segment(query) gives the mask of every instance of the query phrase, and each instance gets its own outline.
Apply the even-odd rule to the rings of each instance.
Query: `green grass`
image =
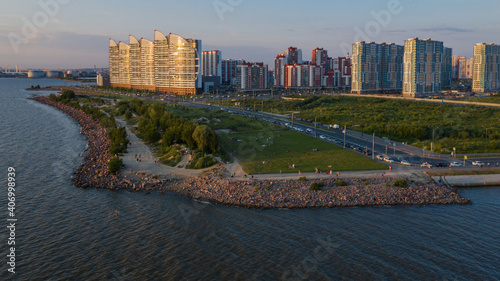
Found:
[[[183,154],[179,146],[172,146],[163,153],[159,153],[155,156],[159,158],[161,163],[165,165],[167,165],[173,167],[177,166],[182,159]]]
[[[315,172],[316,168],[324,171],[328,170],[339,171],[384,170],[387,166],[380,164],[362,156],[323,141],[293,131],[277,130],[267,130],[263,131],[250,133],[236,133],[222,134],[221,140],[224,147],[237,158],[245,171],[250,174],[269,174],[288,173],[297,173],[300,171],[304,173]],[[296,169],[290,169],[288,164],[295,164]],[[241,141],[234,141],[233,138],[241,139]],[[311,151],[314,149],[318,149],[318,151]],[[274,144],[270,143],[274,140]]]
[[[448,153],[455,147],[458,153],[477,153],[500,152],[500,129],[498,121],[500,117],[500,109],[494,108],[466,105],[426,103],[418,101],[350,96],[309,96],[305,95],[296,100],[287,101],[283,100],[264,100],[264,111],[287,114],[293,111],[300,111],[294,117],[315,120],[327,124],[338,124],[349,129],[369,134],[375,133],[379,136],[384,136],[399,142],[407,142],[418,147],[430,146],[430,142],[434,140],[435,152]],[[262,101],[246,99],[240,101],[242,107],[252,107],[257,101],[261,107]],[[497,96],[490,99],[499,99]]]
[[[476,102],[485,103],[491,103],[500,104],[500,94],[498,94],[496,95],[488,97],[475,98],[471,98],[466,101]]]
[[[339,171],[372,170],[382,170],[389,169],[385,165],[375,162],[367,158],[329,143],[262,121],[238,115],[232,115],[226,112],[175,105],[166,105],[167,110],[172,112],[176,115],[189,119],[199,119],[204,116],[211,122],[207,125],[214,130],[230,130],[230,133],[218,133],[222,149],[236,157],[247,174],[274,174],[283,173],[314,172],[316,168],[324,171],[328,170]],[[297,169],[288,169],[288,163],[296,165]],[[233,138],[239,139],[243,141],[232,141]],[[312,149],[320,150],[314,153]],[[275,142],[271,146],[271,140]],[[267,160],[267,164],[262,163]]]

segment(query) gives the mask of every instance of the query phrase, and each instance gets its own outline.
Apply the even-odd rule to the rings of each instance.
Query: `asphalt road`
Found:
[[[387,139],[365,134],[350,130],[346,130],[345,135],[342,129],[330,129],[322,125],[315,126],[312,124],[295,119],[293,123],[293,129],[300,132],[354,151],[367,157],[372,158],[372,156],[362,152],[362,149],[371,151],[375,142],[375,155],[381,155],[393,159],[395,163],[382,162],[394,168],[401,166],[401,161],[405,160],[409,162],[414,166],[418,166],[424,162],[433,163],[446,163],[457,162],[463,165],[465,160],[451,158],[451,155],[444,155],[436,153]],[[268,122],[286,126],[292,129],[292,122],[291,117],[287,116],[277,115],[266,112],[259,112],[230,107],[231,108],[224,108],[224,110],[234,114],[238,114],[259,119]],[[496,158],[477,158],[466,160],[464,167],[472,167],[472,161],[481,161],[485,163],[489,163],[493,166],[500,161],[500,157]],[[216,110],[221,110],[221,107],[217,106],[198,103],[182,103],[185,105]],[[305,131],[309,128],[309,132]]]

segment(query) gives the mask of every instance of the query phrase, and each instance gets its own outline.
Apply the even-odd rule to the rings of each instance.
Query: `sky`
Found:
[[[453,48],[453,54],[471,57],[474,44],[483,42],[500,44],[500,0],[352,0],[348,1],[316,0],[303,1],[293,0],[187,0],[180,1],[164,0],[145,0],[141,1],[121,0],[88,0],[84,1],[70,0],[0,0],[0,67],[12,67],[47,69],[70,68],[107,67],[109,38],[128,43],[129,34],[154,40],[154,30],[161,30],[164,34],[175,33],[187,38],[201,39],[204,51],[217,49],[222,51],[222,58],[243,59],[253,62],[266,62],[272,70],[274,58],[285,49],[292,46],[302,49],[304,61],[311,59],[311,51],[318,47],[326,49],[330,57],[344,56],[352,50],[351,44],[358,41],[386,42],[403,45],[405,39],[417,37],[443,41],[445,46]]]

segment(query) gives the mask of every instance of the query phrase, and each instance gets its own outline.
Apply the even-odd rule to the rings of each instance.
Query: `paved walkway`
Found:
[[[167,166],[160,163],[158,166],[155,162],[159,160],[153,154],[150,148],[144,142],[131,132],[125,121],[116,118],[118,124],[126,128],[128,138],[131,143],[128,147],[128,152],[122,157],[125,168],[121,173],[128,177],[134,177],[137,172],[141,173],[145,173],[149,175],[155,174],[161,176],[168,176],[172,177],[177,176],[198,176],[206,170],[194,170]],[[142,157],[142,161],[137,161],[135,157],[137,155]],[[183,159],[186,163],[187,156]]]
[[[453,186],[458,187],[465,187],[488,186],[500,186],[500,175],[473,175],[475,176],[467,175],[461,176],[447,176],[441,177],[437,176],[432,178],[437,182],[441,178],[447,183]]]

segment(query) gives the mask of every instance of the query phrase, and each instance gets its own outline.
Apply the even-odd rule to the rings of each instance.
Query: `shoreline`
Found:
[[[56,108],[76,120],[79,124],[88,141],[89,148],[83,161],[78,168],[73,181],[78,188],[93,188],[117,190],[143,191],[147,193],[154,191],[172,191],[190,198],[223,205],[265,209],[286,208],[290,209],[377,206],[451,204],[472,204],[469,199],[461,197],[454,189],[442,185],[425,183],[421,179],[411,180],[407,188],[400,188],[391,186],[395,178],[385,177],[362,179],[352,178],[345,180],[348,186],[340,186],[337,179],[333,178],[320,180],[325,187],[319,191],[312,191],[308,188],[312,182],[321,182],[316,180],[310,180],[303,182],[280,179],[276,180],[232,180],[225,167],[219,166],[198,177],[190,176],[185,177],[177,176],[172,179],[151,175],[143,175],[142,179],[128,179],[122,175],[111,175],[108,170],[107,163],[112,156],[109,152],[109,139],[106,130],[82,111],[58,102],[51,101],[46,97],[30,97],[30,99]]]

